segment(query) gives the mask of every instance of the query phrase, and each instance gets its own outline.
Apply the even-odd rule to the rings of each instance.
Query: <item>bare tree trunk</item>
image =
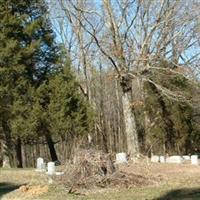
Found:
[[[136,126],[135,117],[130,106],[130,101],[129,92],[125,92],[124,94],[123,92],[122,100],[123,110],[126,134],[127,138],[127,145],[128,153],[131,159],[133,159],[133,157],[138,155],[139,153],[139,148],[137,132]]]

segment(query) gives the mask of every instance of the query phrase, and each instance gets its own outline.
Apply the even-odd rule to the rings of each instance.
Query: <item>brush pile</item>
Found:
[[[77,152],[74,158],[73,164],[67,167],[65,171],[65,175],[60,177],[56,177],[56,181],[70,188],[86,188],[88,189],[94,187],[99,187],[104,188],[109,186],[112,187],[122,187],[129,188],[135,186],[142,186],[152,184],[150,180],[141,175],[130,173],[124,172],[119,170],[112,160],[110,154],[106,154],[100,151],[92,150],[82,150]]]

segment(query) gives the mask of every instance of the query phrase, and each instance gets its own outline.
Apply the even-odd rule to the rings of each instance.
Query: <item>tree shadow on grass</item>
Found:
[[[164,195],[158,198],[154,199],[155,200],[200,200],[200,188],[193,188],[189,189],[181,189],[173,190],[168,192]]]
[[[22,185],[18,185],[11,183],[5,182],[1,182],[3,183],[0,183],[0,200],[3,196],[4,195],[17,189]]]

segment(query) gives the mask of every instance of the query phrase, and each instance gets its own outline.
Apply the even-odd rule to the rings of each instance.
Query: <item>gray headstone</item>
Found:
[[[118,164],[123,163],[127,163],[128,161],[127,162],[127,157],[126,153],[122,152],[121,153],[117,153],[116,156],[116,163]]]
[[[181,164],[183,162],[183,158],[180,156],[171,156],[166,158],[166,163],[172,163]]]
[[[37,164],[36,168],[38,168],[35,170],[40,171],[44,171],[45,170],[45,166],[44,159],[40,157],[37,159]]]

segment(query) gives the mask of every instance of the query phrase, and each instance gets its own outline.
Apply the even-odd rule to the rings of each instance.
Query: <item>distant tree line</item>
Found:
[[[200,110],[199,67],[200,49],[198,45],[200,37],[198,26],[200,4],[194,0],[189,4],[185,1],[172,1],[166,0],[159,2],[155,0],[151,1],[117,1],[103,0],[98,2],[89,0],[73,1],[66,0],[50,1],[38,0],[1,0],[0,5],[0,139],[1,161],[12,166],[25,167],[35,166],[36,157],[41,156],[58,164],[72,158],[77,148],[94,148],[113,153],[124,151],[128,153],[130,158],[141,154],[145,155],[156,154],[190,154],[199,152],[200,138]]]

